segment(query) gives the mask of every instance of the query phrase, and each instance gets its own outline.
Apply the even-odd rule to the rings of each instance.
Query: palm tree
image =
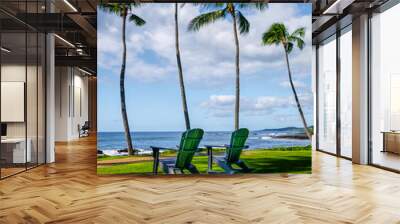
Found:
[[[240,79],[239,54],[240,56],[239,47],[238,29],[237,26],[239,25],[240,34],[247,34],[250,28],[250,24],[246,18],[240,10],[247,8],[254,8],[259,10],[263,10],[268,4],[264,3],[204,3],[200,4],[206,9],[210,9],[213,11],[202,14],[198,16],[191,20],[188,29],[191,31],[197,31],[204,26],[212,23],[216,21],[221,19],[225,19],[227,15],[231,17],[232,21],[235,44],[236,56],[235,54],[236,77],[235,102],[235,116],[234,121],[235,129],[239,129],[239,119],[240,97]]]
[[[181,62],[180,51],[179,42],[179,38],[178,9],[178,3],[175,3],[175,12],[174,16],[175,22],[175,40],[176,54],[178,70],[180,88],[181,92],[182,103],[185,121],[186,129],[189,130],[190,128],[190,123],[188,109],[186,98],[185,87],[183,77],[183,71]]]
[[[290,84],[301,119],[304,127],[305,132],[311,141],[311,134],[308,128],[304,115],[303,111],[298,98],[296,90],[293,83],[291,71],[289,61],[288,55],[292,52],[293,48],[295,45],[301,50],[303,49],[305,44],[303,39],[305,35],[305,29],[304,27],[296,29],[293,33],[289,33],[287,27],[282,23],[273,23],[270,27],[264,34],[263,32],[262,41],[262,45],[271,45],[273,44],[278,45],[282,45],[284,50],[289,79]]]
[[[128,155],[134,155],[134,150],[133,148],[131,135],[126,108],[125,95],[125,81],[126,59],[126,21],[129,15],[129,21],[133,23],[138,26],[143,26],[146,22],[141,18],[133,13],[133,8],[138,7],[140,3],[101,3],[100,6],[103,10],[117,15],[122,18],[122,42],[123,46],[122,57],[122,62],[120,74],[120,91],[121,111],[126,140],[128,148]]]

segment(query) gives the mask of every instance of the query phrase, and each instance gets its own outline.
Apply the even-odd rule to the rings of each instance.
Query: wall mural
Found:
[[[97,171],[99,175],[112,174],[208,174],[212,175],[246,173],[311,173],[311,140],[313,136],[313,104],[311,72],[312,47],[311,42],[311,4],[219,3],[189,4],[174,3],[168,4],[123,4],[107,3],[98,7],[98,130]]]

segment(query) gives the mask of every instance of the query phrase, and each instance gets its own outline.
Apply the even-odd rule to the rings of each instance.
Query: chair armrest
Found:
[[[204,147],[208,149],[209,148],[226,148],[230,146],[226,144],[223,145],[204,145]]]
[[[159,150],[172,150],[176,151],[180,149],[179,148],[169,147],[162,147],[154,146],[150,146],[150,147],[153,151],[158,149]]]

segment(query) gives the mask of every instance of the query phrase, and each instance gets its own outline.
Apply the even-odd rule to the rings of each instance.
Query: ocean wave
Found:
[[[119,149],[105,149],[103,150],[102,150],[105,155],[112,156],[124,156],[129,154],[126,152],[121,152],[121,150]],[[152,154],[152,150],[148,149],[134,148],[138,151],[137,154],[140,155],[148,155]],[[166,150],[160,150],[160,152],[164,152]]]

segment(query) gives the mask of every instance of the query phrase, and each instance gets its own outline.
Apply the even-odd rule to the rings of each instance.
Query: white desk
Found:
[[[28,143],[26,148],[27,150],[25,152],[25,138],[6,138],[1,140],[2,147],[13,147],[12,150],[12,159],[13,157],[12,162],[15,163],[20,163],[31,162],[31,146],[32,144],[31,139],[27,138],[27,143]]]

